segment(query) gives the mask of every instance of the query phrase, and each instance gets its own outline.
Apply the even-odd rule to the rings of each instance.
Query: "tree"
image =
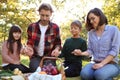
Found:
[[[119,30],[120,28],[120,0],[105,0],[105,3],[103,7],[104,12],[108,19],[108,21],[111,25],[115,25],[118,26]]]
[[[66,0],[53,0],[53,2],[54,6],[58,9],[55,11],[56,13],[57,14],[53,17],[53,21],[57,22],[57,20],[59,25],[60,25],[61,32],[62,30],[61,36],[63,43],[66,38],[71,36],[71,34],[69,30],[70,28],[70,24],[73,20],[77,19],[81,21],[83,25],[81,36],[86,39],[87,39],[87,32],[84,25],[85,21],[85,17],[87,13],[89,10],[88,6],[89,7],[88,3],[90,3],[94,1],[95,0],[88,0],[90,1],[86,0],[70,0],[72,1]]]
[[[1,20],[0,25],[0,30],[1,30],[0,32],[1,36],[0,34],[1,39],[0,39],[1,41],[6,40],[6,39],[8,35],[9,29],[11,26],[12,25],[16,25],[16,24],[20,26],[23,30],[23,34],[22,36],[23,38],[21,39],[26,38],[26,30],[28,25],[33,22],[37,19],[35,15],[33,14],[37,14],[35,12],[35,8],[30,6],[32,2],[32,0],[30,4],[29,2],[31,1],[22,2],[21,0],[7,0],[6,2],[4,1],[0,2],[0,16],[1,14],[0,18],[0,22]]]
[[[61,36],[63,40],[63,41],[68,37],[70,37],[69,28],[71,21],[75,20],[76,19],[80,20],[83,24],[83,32],[81,33],[82,35],[85,39],[87,38],[86,33],[87,35],[87,31],[85,29],[84,25],[85,21],[85,17],[90,8],[91,8],[92,4],[91,3],[103,1],[101,0],[71,0],[72,1],[68,0],[1,0],[0,5],[0,31],[0,36],[2,40],[5,40],[8,34],[8,31],[10,27],[12,24],[16,24],[20,26],[23,30],[23,36],[22,34],[24,40],[25,40],[27,36],[26,31],[28,25],[33,22],[38,20],[39,19],[39,15],[37,11],[38,8],[41,2],[50,2],[50,4],[54,5],[56,9],[51,20],[59,25],[62,32],[66,33],[64,34],[61,33]]]

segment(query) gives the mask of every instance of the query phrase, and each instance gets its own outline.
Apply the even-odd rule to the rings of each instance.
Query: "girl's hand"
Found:
[[[24,53],[30,57],[32,56],[34,52],[32,47],[28,46],[25,46],[24,49]]]
[[[14,60],[12,64],[18,64],[19,66],[20,62],[21,61],[18,61]]]
[[[25,55],[24,51],[25,47],[24,45],[23,45],[20,51],[21,54]]]

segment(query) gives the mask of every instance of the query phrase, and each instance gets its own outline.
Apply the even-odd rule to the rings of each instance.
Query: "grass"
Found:
[[[21,63],[27,66],[29,65],[29,57],[21,55]],[[0,66],[2,64],[2,60],[1,55],[0,53]]]
[[[29,58],[30,57],[26,56],[21,55],[21,63],[27,66],[29,65]]]
[[[81,80],[80,77],[81,76],[77,77],[66,78],[66,80]]]
[[[22,63],[27,66],[29,65],[29,58],[30,57],[21,55],[21,63]],[[72,78],[67,77],[66,80],[81,80],[80,77],[80,76],[76,77],[70,77]],[[84,66],[90,61],[86,61],[84,60],[82,65]],[[120,80],[120,75],[116,77],[115,76],[114,80]],[[1,64],[1,60],[2,62],[1,56],[0,54],[0,66]],[[119,64],[120,64],[120,63],[119,62]]]

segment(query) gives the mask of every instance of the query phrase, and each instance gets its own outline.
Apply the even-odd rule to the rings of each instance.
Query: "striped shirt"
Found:
[[[97,61],[101,61],[105,59],[108,55],[111,55],[115,57],[113,61],[116,61],[114,62],[118,63],[119,46],[120,46],[119,43],[120,45],[119,30],[116,26],[114,26],[106,25],[103,33],[101,37],[99,38],[101,39],[98,39],[98,35],[97,37],[95,30],[94,29],[88,32],[88,50],[87,50],[93,57],[92,59]]]

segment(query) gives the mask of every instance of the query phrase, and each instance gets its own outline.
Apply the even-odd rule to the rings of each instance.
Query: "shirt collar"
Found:
[[[48,28],[50,28],[51,24],[51,22],[49,20]],[[38,27],[39,25],[39,24],[41,20],[40,19],[37,23]]]
[[[108,30],[109,26],[107,25],[105,25],[104,31]],[[93,32],[95,32],[95,29],[93,29]]]

